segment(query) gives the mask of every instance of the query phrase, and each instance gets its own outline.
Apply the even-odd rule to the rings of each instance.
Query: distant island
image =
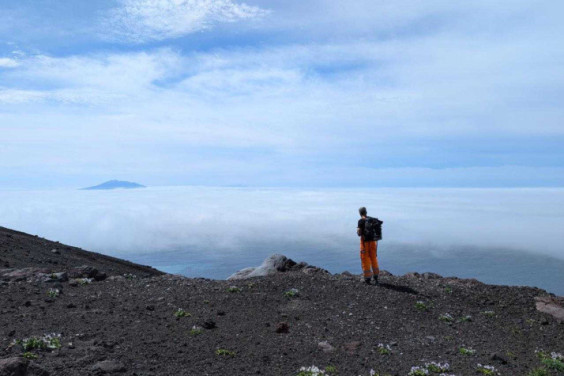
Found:
[[[85,190],[104,190],[124,188],[124,189],[145,188],[145,186],[137,183],[133,182],[114,180],[111,180],[95,186],[83,188],[80,189]]]

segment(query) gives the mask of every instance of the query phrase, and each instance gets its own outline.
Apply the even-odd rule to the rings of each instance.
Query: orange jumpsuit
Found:
[[[364,278],[368,279],[375,275],[379,275],[379,268],[377,256],[377,241],[364,241],[364,237],[361,237],[360,242],[360,254],[361,262]]]

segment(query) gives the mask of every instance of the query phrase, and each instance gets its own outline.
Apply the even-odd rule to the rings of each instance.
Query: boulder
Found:
[[[84,266],[75,267],[70,270],[68,274],[69,279],[70,278],[94,278],[98,275],[98,270],[95,268],[91,266],[83,265]]]
[[[98,362],[92,366],[92,370],[96,372],[107,373],[113,373],[124,372],[126,371],[126,367],[121,363],[117,361],[109,360],[104,360],[106,361],[102,361]]]
[[[564,322],[564,298],[560,297],[547,296],[543,297],[535,297],[536,309],[541,312],[546,313],[552,316],[559,322]]]
[[[261,265],[257,267],[251,267],[243,269],[235,273],[228,277],[228,280],[246,279],[246,278],[266,276],[295,269],[294,267],[303,268],[307,264],[303,263],[297,264],[292,260],[281,254],[274,254],[265,259]]]
[[[0,376],[24,376],[27,374],[28,362],[27,360],[21,357],[14,357],[10,358],[0,359]]]

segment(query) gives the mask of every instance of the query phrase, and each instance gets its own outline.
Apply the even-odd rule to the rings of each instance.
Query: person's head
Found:
[[[361,217],[367,216],[367,209],[365,207],[361,207],[360,209],[359,207],[359,213]]]

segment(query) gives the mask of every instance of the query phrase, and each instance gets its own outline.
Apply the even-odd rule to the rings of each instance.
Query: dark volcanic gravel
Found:
[[[135,276],[119,276],[84,284],[11,281],[0,285],[0,359],[20,356],[25,350],[13,341],[51,333],[60,334],[61,348],[33,350],[38,358],[30,361],[30,374],[40,374],[41,369],[52,375],[297,375],[301,366],[334,367],[337,375],[369,375],[371,368],[382,375],[407,375],[412,366],[421,366],[428,362],[449,362],[452,375],[478,375],[477,364],[492,365],[503,375],[524,375],[542,365],[534,350],[564,353],[564,325],[549,315],[536,311],[534,297],[550,295],[541,289],[486,285],[474,280],[442,278],[433,274],[397,276],[382,275],[380,287],[361,284],[359,275],[332,275],[319,269],[281,273],[273,276],[239,281],[192,279],[169,275],[159,275],[143,278],[145,267],[139,267],[138,272],[127,271]],[[47,260],[53,246],[45,240],[47,253],[24,245],[8,254],[26,254],[12,260],[6,256],[5,241],[1,239],[2,259],[20,267],[37,265],[32,260],[25,264],[25,257]],[[123,260],[111,265],[111,258],[89,253],[94,258],[90,262],[80,261],[78,265],[89,264],[110,275],[122,274]],[[61,293],[56,297],[48,297],[48,291],[56,285]],[[390,353],[381,355],[378,344],[389,345]],[[462,347],[474,349],[476,354],[464,355],[458,350]],[[68,252],[70,261],[76,249],[58,245]],[[450,322],[439,318],[447,313],[454,319]],[[294,288],[299,292],[293,296],[284,293]]]

